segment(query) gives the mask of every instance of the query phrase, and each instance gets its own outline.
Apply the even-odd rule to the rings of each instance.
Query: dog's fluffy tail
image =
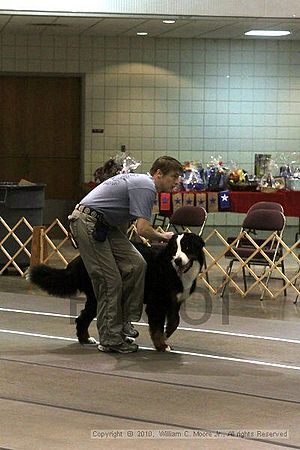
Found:
[[[31,282],[49,294],[53,296],[64,297],[69,297],[75,295],[80,288],[78,275],[77,271],[72,270],[69,266],[64,269],[59,269],[48,266],[44,264],[37,264],[39,265],[32,266],[29,270],[26,278]]]

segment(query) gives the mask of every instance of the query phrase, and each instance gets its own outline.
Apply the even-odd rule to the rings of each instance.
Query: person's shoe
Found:
[[[110,345],[106,346],[99,344],[97,347],[99,351],[107,353],[115,352],[118,353],[129,353],[136,352],[138,349],[138,345],[131,343],[125,342],[120,343],[122,344],[116,345]]]
[[[124,341],[127,343],[131,344],[135,342],[135,338],[134,338],[127,336],[124,335]]]
[[[126,322],[123,327],[123,331],[124,335],[125,335],[132,338],[137,338],[139,336],[139,332],[135,329],[131,323],[132,322]]]

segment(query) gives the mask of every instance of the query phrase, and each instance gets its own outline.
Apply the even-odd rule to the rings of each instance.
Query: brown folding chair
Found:
[[[271,266],[262,254],[262,250],[268,256],[270,260],[274,263],[280,259],[282,255],[282,247],[276,238],[276,235],[282,238],[283,232],[285,227],[286,221],[284,214],[278,209],[254,209],[247,213],[242,225],[241,232],[246,231],[248,234],[253,233],[255,237],[253,239],[258,246],[262,246],[262,249],[248,262],[248,266],[255,265],[263,266],[266,268]],[[255,252],[256,248],[247,238],[241,238],[236,244],[233,249],[240,258],[245,262]],[[225,254],[226,258],[231,259],[227,269],[227,274],[230,275],[234,262],[240,262],[230,249]],[[243,267],[243,277],[245,292],[247,289],[245,267]],[[284,261],[282,260],[279,264],[283,274],[285,274]],[[271,269],[264,284],[268,286],[269,281],[271,274]],[[229,281],[228,279],[222,290],[221,296],[223,296]],[[273,234],[273,236],[267,244],[263,245],[266,239]],[[259,300],[262,300],[264,295],[265,289],[264,289]],[[262,238],[257,236],[261,234],[265,236]],[[286,289],[284,293],[286,296]]]
[[[207,212],[203,207],[199,206],[182,206],[175,211],[171,216],[168,224],[166,230],[167,231],[172,227],[175,229],[176,233],[179,233],[179,226],[183,232],[184,231],[191,232],[191,228],[198,228],[197,234],[201,237],[207,218]]]
[[[284,210],[283,206],[279,203],[275,202],[262,201],[254,204],[248,209],[247,214],[254,210],[262,209],[267,210],[276,210],[282,212],[284,215]],[[262,245],[264,241],[264,239],[260,239],[253,237],[253,238],[258,245]],[[230,244],[237,238],[235,237],[228,237],[226,241]],[[244,241],[249,244],[249,240],[247,239]]]
[[[283,213],[284,215],[284,209],[282,205],[280,203],[274,202],[261,201],[254,204],[250,207],[247,213],[247,214],[252,211],[258,209],[273,210],[277,210]]]

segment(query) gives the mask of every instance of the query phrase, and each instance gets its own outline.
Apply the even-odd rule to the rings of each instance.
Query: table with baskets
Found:
[[[246,213],[251,206],[256,203],[262,201],[277,202],[282,205],[286,216],[299,218],[299,228],[296,239],[300,236],[300,191],[279,189],[281,190],[268,192],[254,191],[225,191],[217,192],[195,191],[182,191],[174,193],[160,193],[157,199],[157,203],[154,209],[154,220],[153,225],[156,226],[160,220],[164,226],[163,221],[170,217],[173,211],[179,207],[188,205],[193,206],[202,206],[206,208],[208,212],[223,212]],[[222,205],[222,196],[228,198],[228,202]]]

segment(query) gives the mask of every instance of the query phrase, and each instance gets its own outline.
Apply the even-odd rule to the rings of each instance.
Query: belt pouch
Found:
[[[104,242],[106,239],[108,233],[109,227],[102,222],[101,220],[97,220],[97,221],[95,224],[94,231],[93,229],[92,235],[94,239],[100,242]]]

